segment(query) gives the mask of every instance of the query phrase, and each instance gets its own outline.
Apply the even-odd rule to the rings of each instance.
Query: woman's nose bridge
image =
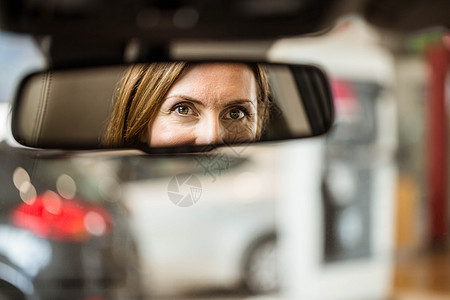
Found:
[[[207,143],[219,143],[222,138],[221,134],[222,135],[221,131],[222,131],[219,117],[217,113],[212,113],[205,115],[202,121],[202,125],[198,133],[198,139],[206,142]]]

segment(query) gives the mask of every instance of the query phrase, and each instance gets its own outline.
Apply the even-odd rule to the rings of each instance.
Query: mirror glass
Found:
[[[239,145],[262,141],[272,141],[315,136],[327,132],[332,125],[334,113],[332,97],[327,77],[321,69],[316,66],[238,62],[159,62],[116,66],[52,70],[30,75],[22,81],[13,107],[12,130],[17,141],[25,146],[45,148],[82,149],[115,148],[139,148],[148,151],[166,149],[182,149],[186,151],[197,151],[203,147],[223,145]]]

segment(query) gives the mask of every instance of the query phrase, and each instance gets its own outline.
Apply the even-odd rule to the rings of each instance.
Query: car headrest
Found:
[[[23,144],[35,147],[42,145],[60,145],[60,141],[69,136],[73,137],[73,145],[91,145],[96,148],[102,137],[112,106],[115,89],[126,67],[122,66],[87,69],[50,71],[30,77],[25,89],[21,91],[20,103],[16,103],[17,107],[15,113],[22,122],[15,122],[13,117],[13,131],[16,139]]]

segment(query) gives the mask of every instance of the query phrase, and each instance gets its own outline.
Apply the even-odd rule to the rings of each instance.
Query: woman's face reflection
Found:
[[[255,140],[257,129],[257,85],[254,74],[250,68],[244,64],[216,63],[195,64],[188,68],[184,76],[171,87],[154,119],[148,124],[147,143],[152,147],[182,145],[200,145],[243,142]]]

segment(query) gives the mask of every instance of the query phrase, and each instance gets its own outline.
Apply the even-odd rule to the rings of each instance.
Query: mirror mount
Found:
[[[36,39],[40,48],[47,60],[49,68],[54,69],[109,65],[118,65],[128,63],[132,63],[154,61],[166,61],[170,60],[170,44],[165,42],[157,43],[150,43],[136,39],[129,40],[107,39],[97,39],[93,37],[85,36],[76,37],[60,35],[37,38]]]
[[[270,48],[274,40],[261,40],[245,41],[233,40],[225,41],[221,40],[197,41],[193,42],[185,41],[174,41],[170,43],[163,41],[155,41],[151,42],[145,39],[134,38],[129,40],[107,39],[98,39],[87,36],[78,37],[58,36],[35,37],[41,51],[46,58],[49,69],[59,69],[116,65],[135,63],[145,63],[149,62],[178,60],[219,61],[252,61],[256,62],[266,60]]]

